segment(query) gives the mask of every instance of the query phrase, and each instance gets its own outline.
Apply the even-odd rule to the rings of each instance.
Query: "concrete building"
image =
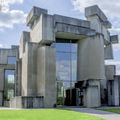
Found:
[[[37,7],[33,7],[29,14],[27,18],[27,25],[32,30],[29,32],[24,31],[21,36],[19,50],[17,46],[12,46],[12,49],[0,49],[0,105],[10,106],[16,108],[33,108],[50,107],[54,107],[59,105],[76,106],[94,107],[98,107],[102,105],[112,105],[116,106],[119,105],[120,87],[120,76],[116,76],[115,65],[105,66],[105,60],[113,59],[113,53],[112,44],[118,43],[118,35],[111,36],[108,30],[111,28],[111,24],[108,19],[105,15],[97,5],[85,8],[85,12],[86,20],[77,19],[59,15],[50,15],[46,9],[42,9]],[[13,74],[9,73],[5,73],[9,70],[14,70]],[[6,84],[10,83],[10,87]],[[9,64],[9,58],[11,63]]]

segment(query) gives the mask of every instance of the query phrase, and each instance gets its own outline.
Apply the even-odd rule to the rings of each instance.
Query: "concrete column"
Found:
[[[15,96],[21,96],[21,79],[22,73],[21,75],[22,71],[22,62],[20,58],[17,62],[16,60],[15,73]]]
[[[0,92],[0,106],[3,106],[3,92]]]
[[[113,106],[119,106],[119,83],[117,75],[114,80],[109,80],[108,83],[108,105]]]
[[[77,72],[77,80],[80,81],[91,79],[99,79],[97,80],[105,79],[105,75],[104,60],[104,40],[102,35],[98,34],[98,35],[90,37],[80,40],[79,39],[78,46],[78,58],[77,67],[78,65]]]
[[[86,85],[87,84],[86,89],[85,87],[83,91],[84,93],[84,106],[87,107],[99,107],[101,105],[100,96],[100,81],[98,80],[87,80],[87,81]]]
[[[42,46],[44,47],[39,48],[38,52],[37,73],[38,77],[37,78],[37,84],[38,96],[44,96],[44,107],[53,107],[56,102],[56,51],[54,47],[46,46]]]

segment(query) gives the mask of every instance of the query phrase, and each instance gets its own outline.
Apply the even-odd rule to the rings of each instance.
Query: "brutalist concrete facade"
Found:
[[[118,35],[110,36],[108,29],[111,29],[111,24],[108,19],[105,15],[100,9],[97,5],[85,8],[85,15],[88,20],[82,20],[68,17],[59,15],[50,15],[46,9],[42,9],[37,7],[33,7],[27,18],[27,26],[29,26],[32,31],[28,32],[24,31],[21,36],[19,50],[19,57],[16,62],[16,67],[14,67],[15,71],[15,97],[10,99],[10,107],[30,108],[52,107],[56,106],[56,48],[51,45],[56,42],[56,39],[62,39],[73,40],[77,41],[78,48],[77,53],[77,81],[75,85],[76,91],[82,90],[83,92],[83,106],[88,107],[96,107],[101,106],[101,96],[104,101],[105,98],[104,89],[108,89],[108,101],[109,105],[119,105],[119,85],[118,87],[119,80],[119,76],[115,76],[115,66],[105,66],[105,60],[113,59],[113,53],[112,44],[118,43]],[[77,92],[76,93],[76,105],[79,106],[81,101],[79,97]],[[1,91],[0,93],[0,103],[2,96]],[[113,81],[112,88],[110,86]],[[1,56],[5,56],[2,53]],[[111,89],[113,93],[110,93]],[[5,64],[3,63],[0,62],[0,64]]]

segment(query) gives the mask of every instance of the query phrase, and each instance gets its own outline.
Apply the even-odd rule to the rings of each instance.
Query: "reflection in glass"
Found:
[[[56,55],[56,74],[57,80],[70,80],[70,53],[61,53],[57,52]]]
[[[57,89],[57,105],[76,105],[76,93],[75,84],[77,80],[76,81],[77,67],[77,43],[76,45],[73,41],[69,40],[69,41],[70,42],[66,41],[68,43],[58,43],[58,42],[57,40],[56,47],[56,73]]]
[[[8,64],[15,64],[16,62],[16,57],[8,57]]]
[[[72,58],[71,68],[72,70],[72,81],[77,81],[76,77],[77,79],[77,53],[73,53],[75,54],[71,54]]]
[[[15,84],[14,81],[15,81],[14,78],[15,70],[5,70],[5,86],[4,97],[4,101],[9,101],[11,96],[12,98],[14,95]]]
[[[56,43],[56,49],[57,53],[58,51],[65,52],[70,52],[70,43]]]

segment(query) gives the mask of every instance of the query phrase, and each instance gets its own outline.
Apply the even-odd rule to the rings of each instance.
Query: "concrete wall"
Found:
[[[77,67],[78,65],[77,72],[77,79],[78,81],[90,79],[105,79],[104,61],[104,41],[102,36],[101,35],[97,35],[93,37],[89,37],[85,39],[83,39],[78,41],[78,58]]]
[[[55,65],[56,61],[56,51],[54,47],[44,46],[40,48],[39,47],[38,54],[38,66],[37,64],[38,68],[36,69],[38,69],[37,73],[38,73],[37,83],[38,91],[38,95],[40,96],[44,96],[44,107],[53,107],[56,102],[56,85],[55,87],[56,81],[56,63]]]
[[[24,31],[22,34],[20,41],[19,54],[21,59],[22,57],[22,56],[25,51],[25,47],[27,42],[30,42],[30,32],[28,32]]]
[[[54,28],[53,24],[54,26],[53,16],[51,15],[42,14],[37,20],[35,25],[32,29],[30,34],[31,38],[31,42],[36,42],[37,43],[41,42],[43,44],[49,44],[53,42],[54,41],[55,41],[54,29],[52,28]]]

